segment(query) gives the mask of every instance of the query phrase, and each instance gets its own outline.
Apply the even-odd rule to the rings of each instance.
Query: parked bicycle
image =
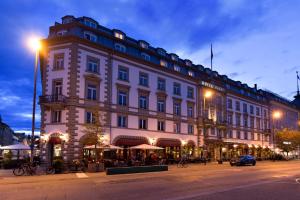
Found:
[[[38,171],[40,168],[40,166],[38,162],[34,162],[32,163],[25,163],[21,164],[17,167],[13,169],[13,174],[16,176],[31,175],[36,175]],[[47,167],[45,171],[46,174],[54,174],[55,172],[54,168],[50,166],[51,167]]]

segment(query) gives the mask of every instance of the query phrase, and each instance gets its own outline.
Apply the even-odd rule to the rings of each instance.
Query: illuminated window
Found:
[[[164,67],[167,67],[167,62],[163,60],[160,60],[160,65]]]
[[[192,77],[194,77],[194,72],[192,71],[188,71],[188,75]]]
[[[122,41],[125,37],[124,34],[119,32],[114,32],[114,36],[117,38],[121,39]]]
[[[176,65],[174,65],[174,70],[178,72],[182,71],[181,70],[180,66]]]

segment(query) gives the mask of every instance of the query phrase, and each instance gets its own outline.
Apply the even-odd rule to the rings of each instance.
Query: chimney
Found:
[[[257,84],[254,84],[254,87],[257,91]]]

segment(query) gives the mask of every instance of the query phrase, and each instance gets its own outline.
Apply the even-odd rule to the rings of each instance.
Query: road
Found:
[[[31,200],[35,199],[52,200],[66,199],[71,200],[84,200],[101,199],[110,200],[137,199],[148,200],[152,199],[175,200],[230,200],[240,199],[245,200],[300,200],[300,178],[298,184],[296,179],[300,177],[300,161],[290,161],[286,162],[258,162],[257,166],[235,167],[230,167],[228,163],[221,165],[213,164],[205,165],[191,165],[187,168],[178,168],[172,165],[167,172],[161,172],[138,174],[116,175],[108,176],[103,173],[87,173],[52,175],[46,175],[31,177],[0,177],[0,200]]]

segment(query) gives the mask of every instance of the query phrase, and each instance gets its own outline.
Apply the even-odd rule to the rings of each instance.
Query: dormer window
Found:
[[[149,45],[147,42],[140,40],[139,42],[139,46],[145,49],[148,49]]]
[[[125,36],[123,33],[115,31],[114,34],[115,37],[120,39],[123,40],[124,40]]]
[[[192,71],[188,71],[188,75],[192,77],[194,77],[194,72]]]
[[[85,31],[84,34],[84,38],[93,42],[97,42],[97,36],[94,34],[90,32]]]
[[[163,56],[167,55],[166,54],[166,51],[165,50],[161,48],[157,48],[157,53]]]
[[[147,54],[143,52],[142,54],[141,52],[141,56],[144,60],[149,61],[150,61],[150,55]]]
[[[62,24],[67,24],[73,22],[73,21],[75,18],[74,17],[69,15],[70,16],[66,16],[62,18]]]
[[[97,24],[94,22],[90,20],[85,19],[84,22],[85,25],[90,27],[93,28],[97,28]]]
[[[178,61],[178,56],[175,54],[171,54],[171,59],[174,61]]]
[[[160,65],[164,67],[167,67],[167,62],[164,60],[160,60]]]
[[[188,66],[192,66],[192,62],[189,60],[185,60],[185,64]]]
[[[115,49],[118,51],[125,53],[126,51],[126,47],[123,45],[119,43],[116,43],[115,45]]]
[[[62,30],[57,32],[57,36],[63,36],[67,34],[67,30]]]
[[[181,70],[180,66],[176,65],[174,65],[174,70],[178,72],[182,71]]]

